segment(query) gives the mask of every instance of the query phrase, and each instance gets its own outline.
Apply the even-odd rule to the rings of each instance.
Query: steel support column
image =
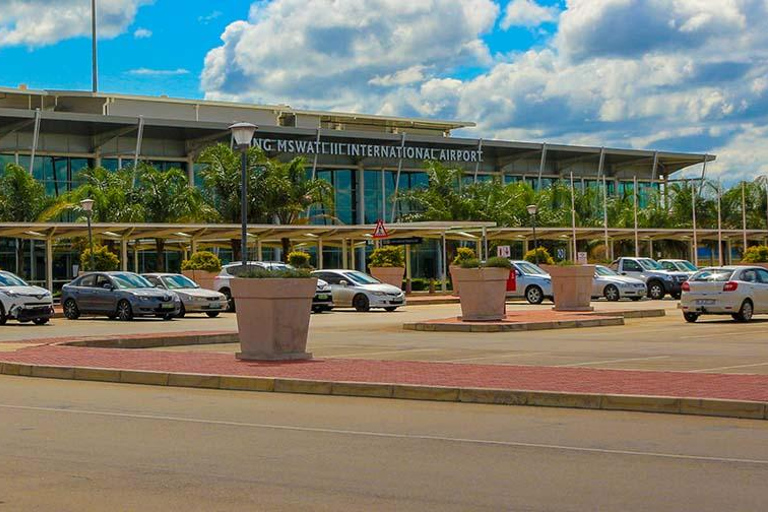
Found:
[[[41,113],[40,109],[36,109],[35,114],[33,137],[30,160],[29,169],[28,171],[30,175],[33,174],[34,165],[36,153],[39,141],[40,126],[41,120]]]
[[[395,187],[393,196],[392,201],[392,209],[391,222],[394,223],[396,219],[398,199],[399,185],[399,180],[401,175],[403,163],[403,156],[405,151],[405,147],[406,133],[402,133],[401,138],[400,152],[399,156],[395,182]]]
[[[121,238],[121,250],[120,267],[122,271],[128,271],[128,238]]]
[[[48,236],[45,241],[45,254],[46,276],[46,288],[51,291],[53,290],[53,241],[51,236]]]
[[[537,186],[536,190],[539,191],[541,190],[542,179],[542,175],[545,167],[546,162],[547,150],[547,144],[543,142],[542,147],[541,156],[539,169],[538,174]]]

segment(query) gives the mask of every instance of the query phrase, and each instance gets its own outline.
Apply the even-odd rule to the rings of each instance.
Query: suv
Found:
[[[697,272],[698,268],[694,264],[687,260],[677,259],[661,259],[657,262],[665,269],[674,272],[681,272],[686,273],[690,276]]]
[[[244,269],[241,262],[235,262],[223,266],[221,272],[214,279],[213,289],[218,292],[224,294],[227,300],[227,311],[233,312],[237,309],[231,293],[230,280],[235,277],[248,270],[248,267],[257,267],[272,270],[279,270],[291,268],[291,266],[281,262],[269,261],[249,261]],[[312,311],[316,313],[332,310],[334,306],[331,289],[327,282],[318,279],[316,290],[312,303]]]
[[[4,325],[9,318],[25,323],[31,321],[38,325],[46,324],[53,315],[53,305],[52,296],[49,291],[37,286],[30,286],[15,274],[5,271],[0,271],[0,325]]]
[[[633,258],[623,257],[614,261],[610,267],[621,275],[640,279],[646,283],[649,297],[654,300],[661,300],[668,294],[675,299],[680,299],[682,288],[682,284],[688,280],[689,274],[685,272],[673,271],[666,270],[657,262],[650,258]]]

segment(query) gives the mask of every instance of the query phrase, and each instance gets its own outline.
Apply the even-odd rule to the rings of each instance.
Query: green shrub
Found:
[[[480,260],[476,258],[472,258],[464,260],[460,263],[460,267],[469,269],[474,268],[478,268],[482,265],[481,264]]]
[[[239,273],[237,277],[242,278],[258,279],[273,278],[311,278],[310,270],[308,269],[289,268],[280,270],[276,269],[268,269],[254,266],[253,268],[245,272]]]
[[[411,281],[411,291],[424,291],[429,289],[429,279],[423,278],[413,278]],[[402,289],[405,289],[405,285],[404,283]],[[404,282],[405,283],[405,279]]]
[[[501,257],[490,257],[486,262],[484,266],[486,267],[499,268],[511,269],[512,265],[508,258]]]
[[[761,246],[756,246],[748,247],[744,253],[742,258],[742,262],[747,263],[764,263],[768,262],[768,246],[759,245]]]
[[[461,265],[463,261],[471,259],[475,259],[476,257],[475,251],[470,248],[466,247],[459,247],[456,252],[456,256],[454,258],[452,262],[453,265]]]
[[[287,259],[288,264],[296,268],[305,269],[311,268],[310,263],[310,254],[306,252],[297,250],[289,253]]]
[[[549,253],[546,248],[542,247],[537,248],[529,251],[525,253],[524,260],[536,264],[542,264],[553,265],[555,264],[554,260]]]
[[[384,246],[374,250],[370,256],[369,267],[403,267],[405,258],[403,249],[398,246]]]
[[[81,253],[80,260],[81,267],[83,271],[113,271],[118,269],[119,265],[119,260],[117,256],[109,250],[106,246],[96,245],[93,250],[94,268],[91,268],[90,257],[91,253],[90,249],[86,249]]]
[[[208,251],[197,251],[188,259],[183,261],[181,266],[182,270],[196,270],[212,272],[219,272],[222,267],[220,259],[214,254]]]

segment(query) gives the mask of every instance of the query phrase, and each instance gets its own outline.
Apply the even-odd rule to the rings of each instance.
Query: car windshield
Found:
[[[532,263],[528,262],[519,262],[515,264],[519,270],[524,274],[545,275],[548,273],[536,265]]]
[[[697,267],[688,261],[678,261],[680,262],[675,262],[675,264],[678,270],[685,271],[695,272],[697,269]]]
[[[618,274],[612,270],[606,267],[602,266],[596,266],[595,271],[596,274],[602,276],[617,276]]]
[[[691,277],[691,281],[702,282],[724,282],[730,280],[733,270],[720,268],[713,268],[709,269],[705,269],[698,272]]]
[[[351,272],[345,272],[344,275],[346,277],[354,283],[361,285],[376,284],[380,284],[380,281],[367,274],[357,271]]]
[[[112,274],[111,277],[118,289],[127,289],[150,288],[155,287],[145,278],[137,274],[125,273],[120,274]]]
[[[267,263],[260,262],[258,263],[249,263],[244,266],[241,264],[234,265],[226,267],[226,272],[231,275],[237,277],[241,276],[253,270],[258,269],[278,270],[279,271],[285,270],[291,268],[290,266],[282,263],[267,262]]]
[[[183,275],[173,275],[171,276],[163,276],[162,280],[166,287],[171,290],[179,289],[200,288],[194,281]]]
[[[0,287],[13,286],[27,286],[27,283],[18,277],[12,274],[0,273]]]
[[[638,260],[643,269],[648,270],[663,270],[663,267],[657,262],[649,258],[644,258]]]

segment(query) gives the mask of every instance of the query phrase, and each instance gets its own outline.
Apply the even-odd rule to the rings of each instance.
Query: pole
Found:
[[[692,210],[692,216],[693,238],[692,243],[693,245],[692,249],[694,262],[694,265],[698,267],[698,244],[697,233],[696,210],[696,198],[697,194],[694,183],[691,183]]]
[[[576,227],[575,197],[575,192],[573,178],[573,172],[570,172],[571,201],[572,233],[573,240],[573,244],[572,261],[576,261],[577,250]]]
[[[243,267],[247,265],[247,146],[243,145],[241,148],[241,259]]]
[[[747,237],[746,214],[745,184],[745,182],[742,182],[742,223],[743,245],[743,251],[746,251],[747,247]]]
[[[532,216],[532,226],[533,230],[534,246],[534,254],[535,264],[539,264],[538,258],[538,254],[537,250],[538,246],[538,242],[536,232],[536,214],[535,212]]]
[[[721,267],[724,263],[722,256],[722,235],[721,212],[721,183],[718,178],[717,193],[717,212],[718,220],[717,218],[718,226],[718,263]]]
[[[95,270],[94,257],[94,252],[92,231],[91,222],[92,212],[88,210],[87,215],[87,223],[89,240],[90,258],[89,257],[90,263],[90,270],[93,271]]]
[[[96,0],[91,0],[92,16],[91,22],[92,34],[92,88],[94,93],[98,92],[98,69],[97,46],[97,34],[96,11]]]
[[[606,259],[612,259],[612,254],[609,253],[609,245],[608,224],[607,201],[607,185],[605,175],[602,176],[603,186],[603,216],[604,238],[604,242]]]
[[[634,211],[634,227],[635,253],[635,257],[639,257],[639,245],[638,222],[638,200],[637,187],[638,185],[636,176],[634,176],[633,181],[633,189]]]

